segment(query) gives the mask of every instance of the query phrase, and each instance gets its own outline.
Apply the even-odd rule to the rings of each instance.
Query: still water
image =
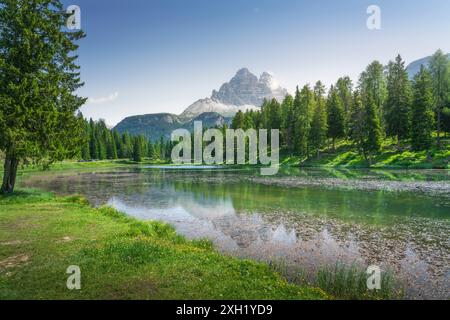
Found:
[[[408,191],[402,192],[391,192],[380,190],[342,189],[325,186],[313,186],[291,187],[257,183],[253,179],[260,171],[246,170],[229,170],[211,167],[197,168],[149,167],[93,171],[51,172],[22,177],[20,186],[36,187],[66,195],[77,193],[86,196],[93,205],[107,204],[134,217],[144,220],[161,220],[174,226],[178,232],[189,238],[209,238],[219,250],[240,257],[268,261],[282,261],[287,267],[300,268],[306,273],[315,274],[319,268],[340,263],[365,267],[375,264],[394,273],[401,282],[410,298],[450,298],[450,198],[445,195],[434,195]],[[447,171],[379,171],[299,170],[279,173],[279,178],[288,177],[296,179],[312,179],[327,178],[354,181],[398,181],[407,183],[411,181],[439,182],[450,189],[450,179]]]

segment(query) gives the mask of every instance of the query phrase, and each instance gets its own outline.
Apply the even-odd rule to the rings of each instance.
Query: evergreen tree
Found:
[[[164,137],[161,136],[160,139],[160,144],[159,142],[160,150],[160,158],[161,160],[165,160],[166,158],[166,152],[165,148]],[[194,142],[194,139],[191,139],[192,142]]]
[[[155,160],[155,154],[154,145],[151,140],[149,140],[147,146],[147,156],[148,158],[153,160],[154,158]]]
[[[82,116],[78,111],[86,100],[74,94],[82,85],[79,76],[75,52],[78,48],[76,41],[84,37],[83,32],[64,32],[66,16],[60,0],[0,0],[0,147],[5,153],[3,180],[0,193],[13,193],[15,185],[17,170],[20,161],[43,161],[47,164],[76,156],[85,139]]]
[[[355,91],[353,96],[352,103],[350,111],[349,126],[349,138],[353,141],[357,148],[359,153],[364,154],[365,127],[365,111],[363,106],[361,97],[359,91]]]
[[[107,152],[105,140],[104,140],[102,135],[100,133],[96,138],[98,150],[97,149],[98,159],[101,160],[105,160],[107,157]]]
[[[425,150],[429,150],[432,144],[432,133],[434,124],[433,105],[433,85],[429,73],[422,64],[419,74],[418,72],[414,79],[414,99],[412,117],[413,117],[412,144],[414,150],[418,151]]]
[[[345,133],[349,132],[348,131],[348,126],[350,109],[352,104],[352,96],[353,84],[350,78],[351,77],[346,76],[344,77],[339,78],[336,84],[336,88],[338,92],[338,94],[342,102],[344,111],[344,125]]]
[[[317,81],[314,87],[314,95],[316,99],[316,102],[321,96],[322,98],[324,97],[326,92],[326,88],[325,87],[321,81]]]
[[[122,141],[123,153],[122,157],[125,158],[130,158],[132,157],[133,147],[133,142],[128,132],[125,132],[122,136]]]
[[[442,118],[441,116],[442,124],[442,130],[446,133],[447,137],[450,132],[450,103],[447,103],[448,107],[443,108],[442,113]]]
[[[244,114],[243,129],[246,130],[251,128],[255,128],[254,119],[254,112],[252,109]]]
[[[90,145],[90,127],[89,122],[85,121],[85,126],[84,124],[85,130],[85,140],[82,146],[81,154],[81,158],[85,160],[91,160]]]
[[[279,102],[275,99],[272,99],[269,104],[268,117],[269,120],[267,129],[281,129],[282,120],[281,115],[281,106]]]
[[[141,162],[142,160],[143,152],[142,148],[142,144],[141,140],[139,136],[133,138],[133,147],[132,156],[132,160],[136,162]]]
[[[123,144],[122,139],[117,129],[114,129],[113,132],[113,136],[116,147],[117,153],[117,158],[122,159],[124,159],[125,158],[123,150]]]
[[[379,118],[381,122],[384,118],[383,112],[383,108],[387,94],[386,82],[384,74],[384,67],[379,61],[375,61],[371,63],[361,75],[359,81],[359,88],[362,100],[363,105],[366,105],[370,103],[375,103],[378,118]]]
[[[114,136],[111,132],[108,132],[107,135],[107,158],[111,160],[117,159],[118,158],[117,149],[115,141]]]
[[[290,125],[291,121],[290,121],[293,115],[293,98],[291,95],[287,95],[284,99],[281,105],[281,126],[280,130],[281,140],[281,146],[287,148],[292,154],[293,134],[293,129]]]
[[[429,68],[431,73],[434,97],[434,104],[436,116],[437,134],[437,142],[439,148],[441,145],[442,117],[442,112],[445,106],[447,100],[450,93],[450,62],[448,58],[442,51],[443,50],[438,50],[432,57],[429,64]]]
[[[89,141],[88,141],[83,144],[81,152],[81,158],[84,160],[91,160],[90,149]]]
[[[93,120],[91,118],[90,121],[90,135],[89,139],[90,143],[89,142],[90,147],[90,151],[91,159],[95,160],[99,160],[98,149],[97,137],[96,133],[97,129]]]
[[[243,112],[240,109],[235,116],[232,121],[231,127],[235,130],[244,128],[245,124],[245,120]]]
[[[335,151],[335,141],[339,138],[343,138],[345,133],[344,126],[345,119],[344,116],[344,111],[343,107],[342,102],[335,87],[332,86],[329,93],[328,104],[327,108],[328,112],[327,111],[328,117],[328,137],[332,139],[333,149]]]
[[[387,84],[387,99],[385,105],[385,110],[384,114],[385,118],[387,136],[396,137],[398,142],[403,139],[409,138],[410,132],[410,124],[411,92],[410,82],[407,71],[405,67],[405,63],[402,59],[399,54],[394,62],[390,62],[388,67]]]
[[[327,135],[327,115],[325,106],[325,102],[322,95],[323,90],[315,90],[316,107],[314,111],[309,138],[310,144],[312,149],[316,151],[318,158],[320,154],[320,150],[324,145],[326,141]],[[317,89],[319,85],[321,84],[316,84]]]
[[[382,135],[382,131],[380,121],[378,117],[377,106],[374,99],[369,98],[365,107],[364,118],[364,139],[362,143],[362,147],[363,153],[370,166],[372,165],[372,154],[379,151],[381,149]]]
[[[305,85],[300,92],[296,92],[296,97],[294,101],[294,107],[295,133],[295,137],[297,141],[296,146],[296,150],[299,155],[305,157],[309,156],[309,149],[308,145],[309,133],[311,125],[311,114],[314,109],[315,100],[314,99],[314,95],[312,91],[307,84]]]

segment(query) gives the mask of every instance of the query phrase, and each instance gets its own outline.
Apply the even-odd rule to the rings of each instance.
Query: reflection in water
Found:
[[[269,261],[282,259],[289,266],[300,267],[313,274],[319,266],[333,265],[338,261],[349,265],[354,264],[365,266],[376,264],[393,271],[405,283],[410,297],[432,297],[449,298],[450,276],[450,252],[448,214],[450,207],[446,198],[420,196],[408,193],[367,192],[334,190],[318,188],[285,188],[249,183],[239,178],[246,173],[220,172],[123,171],[98,173],[76,173],[68,175],[33,176],[22,182],[25,186],[33,186],[56,191],[63,194],[82,193],[95,205],[108,204],[132,216],[142,219],[162,220],[175,226],[178,232],[190,238],[208,238],[221,250],[237,256]]]

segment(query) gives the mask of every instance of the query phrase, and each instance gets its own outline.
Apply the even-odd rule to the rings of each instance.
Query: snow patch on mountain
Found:
[[[210,98],[205,98],[197,101],[187,108],[180,116],[181,119],[190,119],[202,114],[207,113],[214,112],[226,117],[231,117],[235,115],[239,110],[243,111],[252,110],[258,110],[259,108],[253,105],[243,105],[239,106],[226,104],[222,103]]]

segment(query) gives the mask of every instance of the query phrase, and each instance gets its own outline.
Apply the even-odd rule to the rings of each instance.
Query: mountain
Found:
[[[159,114],[153,114],[143,115],[128,117],[121,121],[115,128],[121,133],[128,131],[131,135],[138,135],[142,134],[156,141],[162,136],[163,136],[167,139],[171,132],[176,129],[183,126],[183,122],[179,119],[180,118],[176,115],[165,113]]]
[[[223,84],[219,91],[213,91],[211,98],[216,101],[229,105],[242,106],[248,105],[261,106],[264,99],[270,99],[275,98],[281,101],[285,97],[287,93],[286,89],[281,88],[274,79],[271,74],[264,72],[259,79],[246,68],[243,68],[237,72],[235,76],[227,83]]]
[[[229,82],[223,84],[219,90],[213,90],[211,97],[198,100],[188,107],[181,115],[177,115],[165,113],[157,114],[152,114],[129,117],[121,121],[115,128],[121,133],[127,131],[133,135],[143,134],[149,138],[156,140],[163,136],[167,139],[170,137],[172,131],[179,128],[183,128],[191,130],[195,121],[202,121],[205,128],[209,127],[220,126],[231,123],[232,117],[240,110],[244,111],[249,110],[258,110],[265,99],[270,99],[274,98],[281,102],[287,94],[287,90],[280,86],[271,74],[265,72],[258,78],[246,68],[241,68]]]
[[[197,101],[187,108],[180,116],[181,119],[185,119],[189,120],[203,113],[211,112],[220,114],[226,117],[232,117],[240,110],[244,111],[248,109],[258,109],[258,107],[251,105],[244,105],[240,106],[232,105],[228,105],[218,101],[211,98],[205,98]]]
[[[410,78],[411,79],[415,78],[414,77],[420,70],[421,65],[423,65],[428,68],[429,63],[431,59],[431,56],[429,56],[415,61],[411,63],[407,66],[407,71]],[[450,59],[450,54],[447,54],[448,58]]]
[[[212,94],[210,98],[200,99],[186,109],[181,116],[182,119],[189,119],[205,112],[215,112],[227,117],[234,116],[240,110],[244,111],[251,109],[257,110],[262,104],[265,99],[270,99],[275,98],[281,102],[287,94],[287,90],[278,85],[272,75],[266,72],[262,73],[259,79],[246,68],[241,68],[229,82],[223,84],[219,90],[213,90]]]
[[[171,133],[177,129],[186,129],[190,131],[193,130],[195,121],[201,121],[204,128],[221,127],[226,123],[229,127],[233,117],[226,117],[214,112],[206,112],[187,121],[182,120],[180,116],[165,113],[159,114],[152,114],[128,117],[121,121],[115,128],[121,133],[128,131],[131,135],[144,135],[148,138],[158,142],[161,136],[166,140],[170,139]]]

